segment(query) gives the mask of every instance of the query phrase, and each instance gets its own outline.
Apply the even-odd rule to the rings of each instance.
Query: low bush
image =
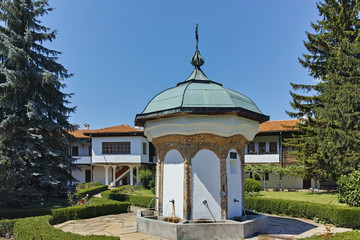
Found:
[[[88,205],[78,205],[64,208],[54,209],[51,210],[53,218],[52,224],[64,222],[69,220],[78,219],[90,218],[104,215],[113,214],[123,213],[128,212],[130,206],[130,202],[120,202],[112,200],[106,199],[95,198],[91,198],[92,204]]]
[[[10,238],[13,234],[13,229],[14,225],[17,220],[13,219],[15,220],[1,220],[0,223],[0,237],[4,237],[10,239]]]
[[[87,188],[82,189],[74,194],[80,198],[84,198],[88,193],[89,197],[90,197],[97,194],[102,192],[108,189],[108,186],[104,185],[104,186],[102,185],[98,186]]]
[[[55,207],[41,207],[39,208],[0,208],[0,219],[9,219],[22,218],[29,217],[46,215],[50,215],[51,213],[51,209]]]
[[[139,179],[142,184],[146,189],[150,189],[150,182],[153,178],[153,175],[150,169],[145,169],[147,170],[140,170],[139,177]]]
[[[112,190],[108,190],[101,193],[102,198],[105,199],[109,199],[119,201],[125,201],[130,202],[131,206],[132,205],[143,207],[149,207],[149,205],[153,197],[145,196],[130,195],[119,193],[119,189],[114,189]],[[155,201],[152,201],[152,203],[150,207],[154,208],[155,206]]]
[[[360,232],[356,230],[355,231],[351,231],[340,233],[333,233],[335,234],[330,233],[330,235],[326,238],[325,239],[324,235],[318,235],[306,238],[302,238],[308,240],[323,240],[327,239],[336,240],[353,240],[360,239]]]
[[[339,200],[340,202],[348,204],[350,206],[356,207],[360,207],[360,171],[353,171],[355,172],[348,174],[350,175],[344,175],[340,177],[337,183],[338,185],[337,190],[338,188],[338,194]]]
[[[78,183],[75,185],[77,189],[80,189],[78,190],[83,189],[90,188],[98,186],[100,186],[103,184],[96,182],[88,182],[84,183]]]
[[[259,192],[261,191],[261,184],[256,180],[251,178],[247,178],[246,180],[245,178],[244,184],[244,188],[246,193],[250,193]]]
[[[65,232],[59,229],[55,228],[49,223],[53,221],[51,216],[47,216],[33,217],[29,218],[25,218],[17,220],[14,225],[13,232],[15,239],[28,240],[119,240],[119,237],[95,236],[96,235],[88,236],[83,236],[68,232]]]
[[[298,201],[279,199],[273,199],[257,197],[245,197],[246,208],[256,211],[264,213],[269,213],[274,214],[285,215],[295,217],[311,219],[317,219],[326,223],[333,224],[340,227],[346,227],[356,229],[360,228],[360,208],[318,203]]]

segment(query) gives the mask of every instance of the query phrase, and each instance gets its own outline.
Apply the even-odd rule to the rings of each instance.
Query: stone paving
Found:
[[[121,240],[159,240],[163,238],[146,235],[136,232],[136,211],[140,209],[132,206],[130,213],[103,216],[89,219],[68,221],[54,226],[54,227],[62,229],[64,231],[84,235],[96,235],[119,236]],[[268,228],[257,236],[246,238],[249,240],[267,240],[290,239],[297,239],[319,234],[324,234],[326,231],[326,225],[316,223],[310,220],[286,217],[282,217],[273,215],[269,215],[269,223]],[[346,228],[339,228],[331,227],[331,233],[343,232],[351,230]]]

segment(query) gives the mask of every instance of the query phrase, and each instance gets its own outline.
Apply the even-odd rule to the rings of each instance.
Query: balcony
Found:
[[[85,156],[71,156],[76,159],[75,160],[73,163],[76,164],[90,164],[91,162],[91,156],[87,155],[88,156],[83,155]]]
[[[265,153],[263,154],[246,154],[245,157],[245,163],[279,163],[279,154],[277,153]]]

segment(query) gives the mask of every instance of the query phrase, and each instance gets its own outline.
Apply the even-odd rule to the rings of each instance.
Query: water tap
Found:
[[[203,204],[206,205],[207,204],[207,200],[203,200]]]
[[[173,199],[168,202],[174,203],[175,202],[174,199]]]
[[[239,202],[239,200],[235,198],[234,197],[234,202]]]

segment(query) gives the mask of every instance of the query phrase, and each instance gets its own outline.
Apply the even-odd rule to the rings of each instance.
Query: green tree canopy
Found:
[[[68,153],[68,141],[70,136],[66,131],[72,129],[72,125],[68,121],[69,114],[76,110],[72,107],[68,107],[70,94],[63,93],[62,90],[65,86],[63,80],[71,76],[65,68],[56,61],[60,52],[45,47],[42,43],[55,40],[56,32],[41,25],[40,17],[52,10],[48,5],[47,0],[1,0],[0,5],[0,183],[0,202],[10,202],[14,204],[24,204],[58,198],[61,194],[65,194],[66,182],[72,179],[70,172],[73,160]]]
[[[317,23],[312,23],[313,33],[307,32],[307,40],[304,44],[308,52],[299,60],[302,66],[308,69],[311,76],[315,78],[318,83],[311,85],[290,83],[295,91],[302,90],[303,94],[291,92],[293,100],[291,105],[295,111],[287,113],[292,117],[302,119],[298,126],[301,134],[288,141],[287,145],[295,149],[294,153],[308,172],[309,177],[325,177],[334,180],[338,177],[360,167],[360,123],[359,119],[360,111],[360,40],[359,31],[360,25],[359,16],[360,2],[356,0],[325,0],[316,4],[321,18]]]

